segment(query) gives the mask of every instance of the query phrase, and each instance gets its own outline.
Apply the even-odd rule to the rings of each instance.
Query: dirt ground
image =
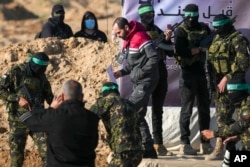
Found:
[[[46,74],[51,83],[54,94],[60,93],[60,88],[63,82],[69,79],[74,79],[79,81],[83,85],[86,104],[88,109],[94,102],[99,93],[100,88],[102,83],[109,80],[107,73],[107,67],[111,65],[116,69],[117,65],[113,63],[114,57],[119,49],[119,44],[110,42],[112,21],[117,17],[121,15],[121,11],[120,0],[109,0],[105,1],[101,0],[59,0],[2,0],[0,2],[0,65],[0,75],[3,75],[12,65],[26,61],[28,58],[28,54],[43,51],[49,55],[51,62],[47,69]],[[79,30],[83,13],[88,10],[93,11],[98,18],[99,28],[105,32],[109,38],[109,42],[105,44],[88,40],[81,38],[72,38],[64,40],[60,40],[52,38],[34,40],[35,34],[41,30],[42,25],[50,15],[52,6],[56,2],[62,2],[65,7],[66,14],[65,18],[65,22],[69,24],[74,32]],[[173,157],[160,157],[158,160],[144,159],[140,167],[182,167],[186,166],[199,167],[213,167],[220,166],[220,161],[205,162],[202,156],[192,157],[181,157],[175,156]],[[0,102],[0,167],[10,167],[10,161],[8,142],[9,129],[7,119],[8,115],[2,102]],[[96,150],[97,155],[96,162],[96,167],[107,167],[106,159],[110,151],[105,141],[106,134],[102,124],[100,122],[99,131],[100,138],[98,146]],[[24,167],[41,167],[41,161],[36,148],[33,143],[33,141],[29,138],[26,145]]]

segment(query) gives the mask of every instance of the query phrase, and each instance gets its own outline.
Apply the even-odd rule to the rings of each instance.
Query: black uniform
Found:
[[[183,144],[190,144],[189,135],[190,137],[190,131],[189,126],[192,113],[193,106],[195,101],[196,96],[197,103],[199,123],[199,130],[209,129],[210,119],[210,104],[209,95],[207,87],[207,83],[204,68],[204,60],[201,59],[206,56],[201,54],[197,55],[192,55],[191,49],[200,47],[200,43],[202,39],[206,37],[210,32],[209,27],[204,24],[199,22],[191,27],[184,22],[176,29],[175,34],[175,44],[176,52],[181,68],[181,72],[179,84],[180,89],[181,105],[180,122],[181,140]],[[201,137],[201,142],[203,143],[205,142]]]
[[[48,20],[43,26],[41,33],[39,37],[41,38],[52,37],[57,37],[61,39],[65,39],[73,36],[73,33],[71,27],[67,24],[64,23],[64,17],[65,13],[64,8],[62,5],[56,4],[58,5],[54,5],[52,9],[52,14],[51,12],[52,17],[48,19]]]
[[[61,39],[65,39],[73,36],[73,33],[71,28],[68,24],[62,23],[58,25],[58,23],[57,25],[53,18],[49,18],[48,20],[43,26],[41,34],[41,38],[52,37],[57,37]]]

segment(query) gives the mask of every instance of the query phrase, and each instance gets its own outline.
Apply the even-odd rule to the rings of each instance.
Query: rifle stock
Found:
[[[207,87],[209,95],[209,99],[211,100],[213,96],[214,91],[214,87],[212,77],[211,67],[208,60],[208,49],[204,49],[206,55],[205,60],[204,66],[206,81],[207,79]]]
[[[164,33],[165,32],[161,33],[157,39],[155,40],[155,44],[157,48],[160,48],[167,51],[174,51],[174,46],[172,45],[164,44],[163,41],[164,41],[166,37]],[[185,19],[184,18],[181,22],[177,23],[176,23],[171,27],[171,31],[174,32],[177,27],[184,22]]]

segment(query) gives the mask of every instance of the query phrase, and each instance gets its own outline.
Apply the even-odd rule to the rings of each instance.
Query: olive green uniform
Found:
[[[249,61],[248,46],[249,44],[245,37],[238,31],[237,32],[234,28],[233,32],[222,38],[218,35],[215,36],[213,41],[209,49],[209,61],[211,62],[213,70],[213,76],[215,85],[215,89],[222,79],[222,78],[226,76],[228,80],[227,84],[245,84],[245,74],[249,67]],[[239,110],[240,106],[246,101],[247,95],[247,90],[233,90],[225,89],[225,92],[219,93],[217,89],[214,97],[215,101],[216,112],[216,116],[219,132],[224,126],[228,126],[234,122],[232,117],[235,110]],[[247,138],[243,133],[242,139],[243,143],[247,143],[243,140],[249,140],[249,134]]]
[[[229,125],[222,127],[216,131],[215,132],[215,137],[221,137],[225,138],[230,136],[239,135],[239,137],[243,137],[245,139],[241,142],[245,142],[243,145],[245,150],[250,150],[249,145],[246,143],[249,142],[249,138],[250,137],[246,138],[250,131],[250,96],[248,96],[248,98],[242,101],[241,108],[239,112],[239,117],[238,115],[237,121]]]
[[[139,128],[139,125],[137,117],[137,113],[133,104],[129,101],[120,97],[117,93],[111,93],[104,97],[100,97],[96,102],[91,108],[90,110],[98,115],[102,120],[108,134],[108,142],[111,149],[114,153],[111,161],[109,165],[111,167],[118,167],[122,166],[127,167],[137,167],[141,161],[143,156],[142,147],[142,140]]]
[[[27,109],[20,107],[18,103],[19,97],[23,97],[28,100],[31,107],[44,107],[44,101],[46,100],[49,105],[52,102],[53,96],[50,84],[44,74],[41,74],[39,78],[32,75],[31,71],[27,70],[29,68],[26,68],[27,64],[16,65],[6,74],[2,78],[0,82],[0,98],[5,102],[8,115],[8,119],[10,128],[9,143],[11,154],[11,167],[22,167],[24,159],[24,150],[26,142],[28,135],[32,137],[35,143],[38,147],[40,155],[44,164],[46,164],[46,144],[45,140],[46,136],[42,133],[33,133],[29,131],[25,124],[19,120],[19,115],[27,111]]]

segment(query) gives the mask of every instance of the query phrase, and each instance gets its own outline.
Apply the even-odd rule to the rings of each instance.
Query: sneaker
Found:
[[[201,143],[200,146],[200,153],[203,154],[208,154],[212,153],[212,152],[214,149],[210,143]]]
[[[173,153],[172,152],[167,150],[163,144],[154,144],[154,149],[155,149],[158,156],[173,156]]]
[[[190,144],[181,144],[179,152],[180,155],[197,155],[197,151],[194,150]]]
[[[157,159],[157,154],[155,150],[156,149],[152,149],[150,150],[144,150],[143,157],[144,158],[148,158]]]

